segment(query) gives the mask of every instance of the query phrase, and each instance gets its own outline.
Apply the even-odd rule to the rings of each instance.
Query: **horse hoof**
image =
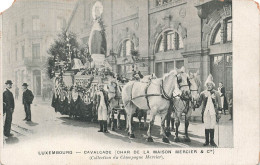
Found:
[[[175,142],[180,142],[180,141],[179,137],[176,137],[175,140]]]
[[[191,142],[190,138],[189,137],[185,137],[184,140],[184,142]]]
[[[165,137],[161,140],[165,143],[169,143],[169,139]]]
[[[166,136],[168,137],[172,134],[170,132],[165,132]]]
[[[135,135],[134,134],[130,134],[130,138],[135,138]]]
[[[147,140],[147,142],[153,142],[153,138],[152,137],[148,137]]]
[[[175,129],[173,128],[172,127],[171,131],[175,132]]]

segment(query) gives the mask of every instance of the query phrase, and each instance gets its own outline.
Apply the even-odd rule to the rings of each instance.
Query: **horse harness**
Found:
[[[150,80],[147,84],[146,88],[145,89],[145,94],[143,95],[137,96],[133,98],[132,95],[132,89],[131,91],[131,99],[130,101],[126,103],[126,105],[131,101],[138,98],[143,97],[147,98],[146,99],[147,105],[150,110],[150,103],[148,98],[151,96],[160,96],[165,99],[169,101],[170,101],[170,106],[172,105],[175,111],[176,110],[177,112],[177,109],[175,105],[173,103],[173,99],[179,96],[183,103],[184,105],[184,101],[186,104],[184,110],[188,108],[189,106],[189,104],[190,100],[192,104],[192,101],[189,99],[187,99],[181,96],[182,95],[173,96],[173,92],[170,96],[168,95],[163,87],[164,86],[164,82],[162,78],[160,86],[160,94],[148,94],[147,92],[152,80]],[[188,78],[187,79],[188,84],[186,85],[180,85],[180,81],[177,76],[177,83],[180,90],[183,87],[188,86],[190,89],[190,84],[191,84]],[[134,87],[135,81],[132,86],[133,89],[133,85]],[[191,90],[194,91],[198,91],[196,90]]]
[[[172,102],[175,97],[175,95],[174,97],[172,93],[170,96],[168,95],[163,87],[164,85],[163,86],[164,82],[162,78],[161,82],[160,87],[160,94],[148,94],[147,92],[152,80],[150,80],[147,84],[146,88],[145,89],[145,93],[144,95],[140,95],[133,98],[132,95],[132,89],[131,91],[131,100],[129,102],[128,101],[126,105],[131,101],[138,98],[143,97],[147,98],[146,99],[147,105],[149,109],[151,109],[150,107],[150,103],[148,98],[151,96],[160,96],[165,99],[171,102]],[[135,83],[135,81],[132,86],[132,87],[133,89],[133,87]],[[178,84],[180,87],[179,83]]]

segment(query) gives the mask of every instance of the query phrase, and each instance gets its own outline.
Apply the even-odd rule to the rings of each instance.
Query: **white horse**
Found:
[[[121,97],[122,90],[119,85],[117,81],[116,80],[113,80],[107,85],[107,89],[109,101],[109,106],[110,112],[109,110],[108,116],[111,117],[111,130],[113,131],[115,130],[115,126],[114,117],[116,111],[117,113],[117,128],[120,129],[121,129],[120,122],[120,115],[123,114],[125,115],[125,119],[126,117],[126,116],[121,107],[123,103],[122,102],[122,95]]]
[[[173,114],[174,116],[172,121],[171,119],[173,127],[175,123],[176,128],[175,135],[175,142],[180,142],[180,140],[178,134],[180,123],[181,117],[184,112],[185,118],[185,136],[184,141],[186,142],[190,142],[190,139],[188,135],[188,129],[189,123],[191,119],[192,110],[195,110],[195,106],[197,99],[198,101],[200,90],[201,92],[201,83],[199,77],[198,72],[194,74],[193,73],[189,73],[189,79],[188,77],[190,91],[191,97],[187,99],[183,98],[180,96],[174,98],[173,101],[173,110],[174,110]],[[168,116],[167,117],[166,135],[169,136],[170,134],[169,130],[170,121],[170,116]],[[169,115],[170,115],[171,112],[169,112]]]
[[[169,73],[163,76],[163,78],[151,80],[149,83],[136,82],[132,81],[128,82],[122,89],[122,98],[127,115],[127,125],[129,128],[130,139],[135,137],[132,129],[132,125],[131,120],[134,113],[137,107],[142,110],[151,110],[150,113],[151,117],[150,118],[149,127],[147,132],[148,136],[147,141],[152,142],[153,140],[151,136],[151,131],[154,123],[155,117],[158,113],[161,118],[161,134],[163,137],[162,141],[169,144],[169,141],[165,134],[164,125],[166,115],[167,115],[170,104],[173,98],[173,92],[177,83],[182,92],[182,96],[184,97],[190,93],[188,84],[187,79],[188,81],[188,75],[184,72],[173,70]]]

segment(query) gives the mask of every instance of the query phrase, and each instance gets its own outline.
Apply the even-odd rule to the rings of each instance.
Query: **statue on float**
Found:
[[[99,1],[97,1],[94,5],[92,9],[92,11],[93,21],[94,21],[90,35],[89,42],[89,51],[93,60],[92,67],[99,67],[105,64],[105,57],[107,50],[107,46],[105,34],[105,31],[102,19],[103,7],[102,3]]]

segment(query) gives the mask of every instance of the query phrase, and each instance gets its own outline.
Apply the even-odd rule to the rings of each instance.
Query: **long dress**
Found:
[[[221,107],[223,110],[227,110],[228,109],[228,105],[227,100],[225,94],[225,87],[220,87],[219,86],[218,91],[220,95],[221,101]]]

